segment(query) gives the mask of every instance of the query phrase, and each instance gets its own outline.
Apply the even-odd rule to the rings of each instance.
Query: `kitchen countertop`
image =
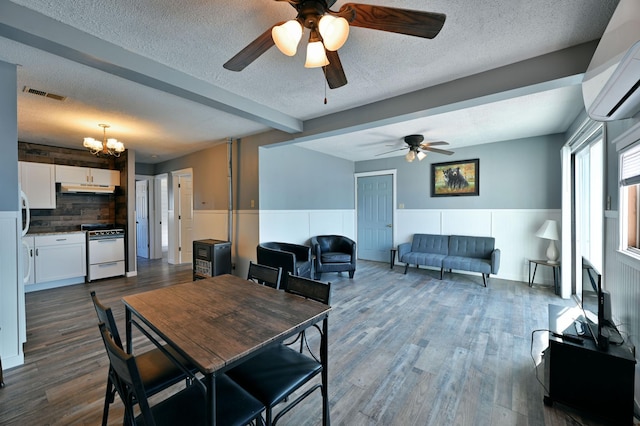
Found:
[[[87,231],[75,230],[73,231],[66,231],[46,232],[29,232],[24,236],[35,236],[50,235],[71,234],[85,234],[86,232]]]

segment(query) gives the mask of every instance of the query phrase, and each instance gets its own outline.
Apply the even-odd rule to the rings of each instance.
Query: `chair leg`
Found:
[[[406,263],[405,266],[404,274],[407,274],[408,269],[409,265],[409,263]]]
[[[355,270],[352,270],[350,271],[349,272],[349,277],[351,280],[354,276],[355,272]]]
[[[110,377],[109,377],[107,382],[105,398],[102,421],[102,426],[107,426],[108,422],[108,416],[110,404],[114,402],[115,398],[115,393],[116,391],[114,387]]]
[[[444,271],[444,267],[441,267],[440,274],[440,280],[444,279],[443,278]]]
[[[487,281],[488,273],[486,277],[484,273],[482,274],[484,287],[487,287]]]

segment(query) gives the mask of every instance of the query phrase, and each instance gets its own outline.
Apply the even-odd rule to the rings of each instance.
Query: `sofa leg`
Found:
[[[407,274],[408,269],[409,265],[410,264],[406,263],[405,266],[404,274]]]
[[[349,277],[351,280],[354,276],[355,272],[355,270],[351,270],[353,271],[349,271]]]
[[[444,270],[443,266],[440,271],[440,280],[444,279],[443,278]]]
[[[484,273],[482,274],[484,287],[487,287],[487,281],[488,275],[487,273],[486,277]]]

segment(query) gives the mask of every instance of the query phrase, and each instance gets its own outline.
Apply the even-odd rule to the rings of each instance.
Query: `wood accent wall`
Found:
[[[75,231],[80,229],[80,225],[84,223],[115,223],[126,227],[127,221],[126,187],[117,187],[115,194],[104,195],[56,193],[56,209],[31,209],[30,233]],[[49,146],[23,142],[18,142],[18,160],[22,161],[73,166],[120,170],[121,175],[126,172],[126,164],[127,158],[126,151],[118,159],[111,157],[107,158],[97,157],[85,150]]]

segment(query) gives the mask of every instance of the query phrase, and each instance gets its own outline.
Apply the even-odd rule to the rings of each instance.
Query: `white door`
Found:
[[[381,261],[389,261],[390,250],[393,246],[393,175],[389,174],[357,177],[357,223],[358,259]]]
[[[144,258],[149,258],[149,234],[148,211],[148,180],[142,180],[140,181],[136,181],[136,241],[137,255]]]
[[[192,179],[191,175],[179,176],[178,188],[179,192],[179,209],[178,214],[179,232],[179,236],[178,240],[180,245],[179,252],[179,263],[192,263],[193,223],[193,200]]]

